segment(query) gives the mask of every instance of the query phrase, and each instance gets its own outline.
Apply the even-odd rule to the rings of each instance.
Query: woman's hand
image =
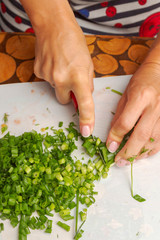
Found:
[[[136,159],[143,158],[152,155],[156,153],[160,150],[160,53],[160,36],[156,42],[145,61],[138,70],[133,76],[122,97],[119,103],[114,117],[111,125],[111,129],[108,136],[106,144],[108,148],[111,152],[115,152],[119,146],[125,134],[127,134],[134,127],[133,131],[127,142],[120,152],[116,155],[115,161],[118,166],[123,166],[129,164],[128,160],[132,157]]]
[[[63,104],[67,104],[71,100],[70,93],[73,92],[78,102],[79,114],[80,130],[83,136],[86,137],[92,133],[94,125],[94,105],[92,96],[93,86],[93,65],[87,46],[85,38],[80,28],[77,23],[67,0],[63,0],[60,5],[58,0],[46,0],[42,5],[41,9],[39,9],[41,5],[39,2],[40,0],[35,0],[33,4],[37,3],[37,7],[40,13],[34,12],[34,8],[31,8],[32,4],[29,5],[28,0],[22,0],[22,1],[31,20],[36,36],[35,60],[34,71],[36,76],[45,80],[51,84],[55,88],[56,96],[59,102]]]
[[[73,92],[76,98],[78,103],[79,113],[80,129],[83,136],[89,136],[93,130],[94,124],[94,105],[92,97],[93,85],[93,67],[91,59],[87,48],[85,39],[79,27],[70,26],[66,23],[65,27],[68,30],[60,28],[62,29],[57,30],[56,35],[50,29],[44,31],[43,33],[37,34],[36,47],[36,55],[35,62],[34,71],[37,77],[41,78],[47,81],[55,88],[56,96],[59,102],[63,104],[67,103],[71,100],[70,95],[71,91]]]

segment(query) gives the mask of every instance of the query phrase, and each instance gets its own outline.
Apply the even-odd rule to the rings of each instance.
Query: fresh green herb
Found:
[[[59,226],[65,230],[69,232],[70,230],[70,226],[66,224],[61,222],[62,221],[58,221],[57,224]]]
[[[92,136],[88,138],[82,138],[84,148],[91,158],[94,157],[94,159],[89,159],[87,163],[84,163],[78,159],[73,158],[73,151],[77,148],[76,143],[80,135],[75,125],[72,121],[67,128],[68,135],[61,128],[57,130],[51,127],[52,135],[48,133],[38,133],[34,130],[31,132],[26,132],[19,136],[14,136],[8,133],[0,139],[0,219],[9,219],[13,227],[19,225],[19,240],[26,239],[31,229],[38,229],[43,230],[47,233],[52,233],[52,222],[47,216],[53,217],[53,211],[60,214],[58,215],[65,221],[75,218],[71,214],[71,209],[76,207],[75,226],[75,239],[77,240],[82,237],[83,232],[82,227],[87,218],[86,210],[79,212],[79,203],[88,207],[95,203],[94,195],[98,194],[94,190],[94,181],[107,177],[109,169],[114,162],[114,158],[117,153],[124,145],[127,139],[128,135],[126,135],[119,148],[116,153],[110,153],[107,149],[105,144],[99,138]],[[62,226],[69,231],[68,225],[63,223],[58,223]],[[39,214],[36,218],[32,215],[35,211]],[[78,223],[79,213],[81,218],[81,224]]]
[[[140,155],[148,151],[150,149],[146,149],[145,147],[143,147],[140,152]]]
[[[3,230],[4,232],[4,224],[2,223],[0,223],[0,234]]]
[[[147,200],[137,194],[133,197],[133,198],[139,202],[143,202]]]
[[[35,126],[39,126],[41,124],[36,123],[38,124],[35,124]]]
[[[81,238],[83,233],[85,232],[82,230],[82,226],[84,225],[85,221],[85,219],[81,224],[78,230],[77,231],[75,236],[74,237],[75,240],[77,240]]]
[[[52,231],[52,220],[48,220],[47,223],[47,227],[45,231],[47,233],[51,233]]]
[[[3,118],[3,122],[4,122],[1,126],[1,132],[2,134],[7,131],[8,127],[6,123],[8,122],[8,116],[10,116],[6,113],[5,113]]]
[[[51,113],[51,112],[47,106],[46,110],[50,113]]]
[[[88,143],[91,143],[91,150],[87,148],[89,153],[92,154],[92,147],[97,155],[101,151],[106,164],[105,167],[100,157],[95,163],[90,159],[87,164],[82,162],[78,159],[75,161],[71,156],[72,152],[77,148],[75,142],[80,135],[76,128],[72,121],[67,129],[68,134],[64,133],[63,129],[56,130],[52,127],[53,135],[37,133],[34,129],[32,132],[26,132],[20,136],[14,136],[8,133],[0,140],[0,217],[9,219],[13,227],[19,225],[19,240],[23,239],[27,239],[27,235],[30,233],[30,229],[41,229],[48,233],[52,233],[52,222],[45,216],[53,216],[52,210],[58,213],[63,220],[67,221],[74,218],[70,213],[70,210],[76,207],[76,240],[82,236],[83,230],[78,225],[78,217],[80,213],[82,223],[86,220],[86,215],[85,211],[79,213],[79,203],[84,204],[88,207],[95,202],[94,195],[98,193],[94,191],[94,181],[106,177],[109,167],[114,155],[110,154],[106,148],[99,138],[93,137],[86,142],[86,138],[83,142],[88,146]],[[31,215],[37,210],[39,217],[36,218]],[[78,201],[75,202],[76,196]],[[20,221],[17,219],[21,216]],[[3,205],[1,202],[3,198]],[[43,129],[48,129],[48,127]]]
[[[87,217],[87,211],[82,211],[78,214],[80,214],[81,220],[82,222],[86,221]],[[86,208],[86,210],[87,210],[87,209]]]
[[[5,112],[3,119],[4,123],[7,123],[8,122],[8,118],[10,116],[6,113]]]
[[[135,158],[134,156],[132,159],[131,157],[129,161],[131,162],[131,195],[135,200],[139,202],[143,202],[147,200],[145,199],[139,195],[138,194],[134,195],[133,192],[133,162]]]
[[[105,89],[110,89],[110,87],[106,87]]]
[[[116,115],[114,114],[116,113],[111,111],[111,114],[114,115]]]
[[[124,94],[114,89],[111,89],[111,91],[121,96]]]
[[[61,122],[63,121],[59,122],[59,127],[62,127],[63,126],[63,122]]]
[[[154,142],[155,140],[156,139],[150,138],[150,142]]]
[[[6,124],[2,124],[1,127],[1,132],[2,134],[7,131],[8,127]]]
[[[76,197],[76,217],[75,230],[76,235],[77,234],[78,228],[78,221],[79,207],[79,190],[77,190]]]

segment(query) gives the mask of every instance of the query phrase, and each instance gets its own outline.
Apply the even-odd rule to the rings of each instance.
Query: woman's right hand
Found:
[[[43,6],[40,12],[40,2],[43,0],[35,0],[33,4],[37,3],[38,13],[34,11],[34,17],[33,14],[34,9],[28,3],[29,0],[21,0],[26,5],[26,12],[28,9],[28,14],[31,20],[36,36],[35,60],[34,71],[36,76],[45,80],[51,84],[55,88],[56,96],[59,102],[63,104],[67,104],[71,100],[70,93],[73,92],[78,102],[80,130],[82,135],[86,137],[92,133],[94,125],[94,105],[92,96],[93,88],[93,64],[87,47],[85,38],[76,20],[67,0],[63,0],[60,5],[58,0],[51,1],[47,0],[42,4]]]

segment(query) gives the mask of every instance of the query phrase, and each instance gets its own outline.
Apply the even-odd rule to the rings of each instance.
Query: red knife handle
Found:
[[[73,92],[71,91],[70,95],[73,101],[74,106],[76,111],[78,111],[78,104],[75,96]]]

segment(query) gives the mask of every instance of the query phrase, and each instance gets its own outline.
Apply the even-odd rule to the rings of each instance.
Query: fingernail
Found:
[[[108,149],[111,153],[113,153],[118,149],[119,145],[117,142],[113,141],[112,141],[109,146]]]
[[[116,164],[118,167],[122,167],[125,166],[129,164],[128,161],[127,161],[123,159],[119,159],[116,163]]]
[[[91,133],[90,128],[88,125],[84,125],[86,126],[82,126],[81,129],[81,133],[83,137],[89,137]]]

